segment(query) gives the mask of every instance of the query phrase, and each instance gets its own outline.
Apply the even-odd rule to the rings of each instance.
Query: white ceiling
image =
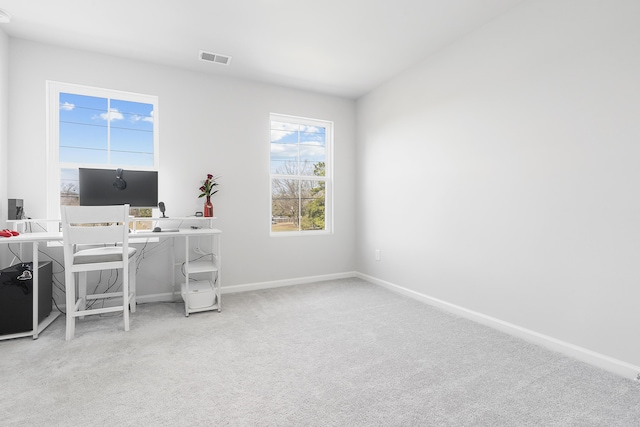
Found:
[[[0,0],[0,8],[12,14],[11,22],[0,26],[9,36],[24,39],[138,59],[208,73],[231,76],[352,98],[359,97],[395,75],[485,24],[524,0],[200,0],[54,0]],[[199,60],[199,50],[232,56],[229,67]]]

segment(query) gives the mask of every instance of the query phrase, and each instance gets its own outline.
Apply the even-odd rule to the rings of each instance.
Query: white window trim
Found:
[[[157,171],[159,163],[159,120],[158,97],[156,96],[73,84],[53,81],[47,81],[47,145],[47,218],[60,218],[60,170],[64,165],[60,163],[59,154],[59,93],[76,93],[84,95],[153,104],[154,126],[153,142],[154,146],[154,167],[127,167],[133,170],[146,170]],[[74,162],[73,167],[96,167],[95,163],[82,165]]]
[[[277,121],[305,125],[315,125],[327,128],[326,140],[325,177],[309,176],[293,176],[298,179],[318,181],[318,178],[325,181],[325,230],[304,230],[272,232],[271,219],[273,215],[272,206],[272,184],[274,178],[282,178],[287,179],[293,177],[290,175],[282,175],[269,173],[269,180],[268,184],[269,192],[269,225],[270,237],[277,237],[311,236],[320,235],[330,235],[334,233],[333,183],[334,179],[333,158],[334,130],[334,124],[332,121],[295,116],[276,113],[271,113],[269,117],[268,128],[269,136],[271,129],[271,121]],[[270,155],[269,153],[268,164],[268,170],[271,171],[270,160]]]

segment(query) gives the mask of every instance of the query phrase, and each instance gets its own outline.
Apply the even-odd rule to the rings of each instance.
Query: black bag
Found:
[[[32,270],[32,264],[28,263],[22,263],[0,271],[0,286],[16,286],[21,289],[24,294],[27,295],[32,291],[30,286],[33,277]]]

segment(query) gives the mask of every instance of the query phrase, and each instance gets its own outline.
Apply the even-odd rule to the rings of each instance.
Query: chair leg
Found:
[[[65,338],[68,342],[70,340],[74,337],[75,329],[75,286],[74,273],[67,271],[65,274],[65,283],[66,305],[66,331]]]
[[[80,310],[86,310],[87,298],[86,299],[87,293],[87,271],[78,273],[79,278],[78,283],[78,297],[81,302],[78,308]],[[84,316],[80,316],[80,319],[84,319]]]
[[[131,313],[135,313],[136,309],[136,280],[135,261],[133,258],[129,265],[129,291],[131,294],[131,298],[129,304],[130,309]]]
[[[123,301],[122,303],[124,323],[124,330],[129,332],[129,269],[126,263],[123,270],[122,281]]]

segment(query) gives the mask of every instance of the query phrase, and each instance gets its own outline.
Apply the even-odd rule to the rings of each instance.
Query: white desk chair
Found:
[[[84,316],[114,312],[122,312],[124,319],[124,330],[129,331],[129,305],[131,312],[135,312],[135,266],[133,264],[136,248],[129,248],[128,242],[129,232],[129,205],[118,205],[116,206],[62,206],[62,224],[64,251],[66,301],[66,340],[73,339],[75,331],[75,318]],[[87,295],[87,271],[122,269],[122,286],[121,291]],[[116,306],[97,308],[87,308],[87,301],[106,298],[122,298],[122,303]],[[100,245],[94,248],[77,250],[77,245]],[[78,298],[76,301],[76,272],[78,276]]]

